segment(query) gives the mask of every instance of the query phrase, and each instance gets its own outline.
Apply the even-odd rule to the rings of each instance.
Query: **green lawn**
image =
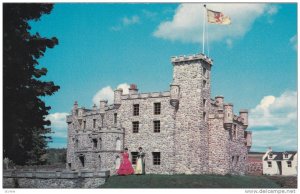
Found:
[[[264,177],[254,176],[230,176],[208,175],[161,175],[147,174],[149,175],[145,175],[115,176],[111,176],[103,186],[102,184],[102,188],[278,188],[281,187],[271,180]]]

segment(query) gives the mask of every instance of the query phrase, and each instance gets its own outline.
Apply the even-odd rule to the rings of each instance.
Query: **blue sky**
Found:
[[[68,3],[57,3],[50,15],[44,15],[39,22],[31,22],[32,28],[32,33],[38,32],[43,36],[49,37],[56,36],[59,40],[59,44],[53,49],[47,50],[45,55],[40,61],[40,67],[46,66],[49,72],[43,79],[53,81],[62,88],[54,95],[43,99],[52,107],[49,118],[52,122],[52,127],[55,132],[50,147],[66,147],[66,139],[67,133],[65,121],[65,115],[69,113],[75,100],[78,100],[80,106],[92,107],[94,101],[101,97],[111,98],[111,91],[121,84],[126,85],[132,83],[137,84],[140,92],[167,91],[172,80],[172,66],[170,62],[171,56],[192,54],[202,52],[202,32],[203,12],[201,4],[170,4],[166,3],[154,4],[139,4],[131,3],[117,4],[107,3],[103,4],[91,3],[72,4]],[[233,102],[235,113],[238,114],[239,109],[246,108],[250,110],[250,124],[249,129],[253,131],[253,151],[264,151],[270,146],[277,150],[297,150],[297,4],[226,4],[207,4],[208,8],[219,11],[231,17],[233,23],[227,26],[217,25],[208,25],[209,53],[213,60],[211,91],[213,97],[217,95],[223,95],[226,102]]]

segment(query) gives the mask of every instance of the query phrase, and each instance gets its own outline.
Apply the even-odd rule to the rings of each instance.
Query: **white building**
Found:
[[[292,176],[296,176],[297,174],[297,152],[295,151],[275,152],[271,150],[273,149],[269,149],[264,155],[262,159],[263,161],[263,174],[268,175],[279,175]]]

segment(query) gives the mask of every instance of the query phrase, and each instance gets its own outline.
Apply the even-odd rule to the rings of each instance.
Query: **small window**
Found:
[[[232,156],[232,164],[234,161],[234,156]]]
[[[68,167],[71,168],[71,163],[68,163]]]
[[[273,153],[269,153],[269,158],[273,158]]]
[[[79,140],[77,139],[75,142],[75,148],[78,148],[79,144]]]
[[[115,169],[118,170],[120,166],[121,161],[119,156],[117,156],[115,162]]]
[[[134,104],[133,107],[133,116],[138,116],[139,114],[139,104]]]
[[[161,161],[160,152],[152,152],[153,158],[153,165],[160,165],[161,163]]]
[[[104,115],[101,115],[101,127],[104,127]]]
[[[131,152],[132,162],[133,165],[136,165],[137,161],[138,152]]]
[[[103,139],[99,138],[99,150],[103,149],[102,148],[102,140]]]
[[[268,167],[272,167],[272,162],[268,162]]]
[[[161,103],[154,103],[154,114],[157,115],[161,113]]]
[[[206,107],[206,99],[203,99],[203,107]]]
[[[93,119],[93,128],[96,128],[96,119]]]
[[[284,156],[286,158],[288,158],[288,153],[285,153]]]
[[[133,133],[138,133],[139,131],[139,122],[137,121],[133,122],[132,123]]]
[[[206,86],[206,82],[207,84],[206,80],[203,80],[203,82],[202,87],[205,88]]]
[[[203,120],[206,121],[206,112],[203,112]]]
[[[86,121],[83,121],[83,129],[86,129]]]
[[[117,113],[114,113],[114,124],[117,124]]]
[[[204,67],[203,68],[203,76],[206,76],[207,69]]]
[[[292,165],[291,161],[287,161],[287,165],[288,167],[292,167]]]
[[[92,142],[93,140],[93,148],[96,149],[97,149],[98,144],[97,146],[98,143],[97,139],[93,139]]]
[[[239,160],[239,156],[237,156],[236,164],[238,164]]]
[[[83,156],[79,156],[79,159],[81,163],[82,167],[86,166],[85,165],[85,157]]]
[[[121,151],[121,143],[120,138],[117,138],[116,141],[116,149],[117,151]]]
[[[154,126],[154,131],[155,133],[159,133],[160,131],[160,121],[155,121],[153,122]]]

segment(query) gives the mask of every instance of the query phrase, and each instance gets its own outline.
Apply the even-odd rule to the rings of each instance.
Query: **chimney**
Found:
[[[129,95],[136,94],[138,93],[137,85],[135,84],[130,84],[129,93]]]

